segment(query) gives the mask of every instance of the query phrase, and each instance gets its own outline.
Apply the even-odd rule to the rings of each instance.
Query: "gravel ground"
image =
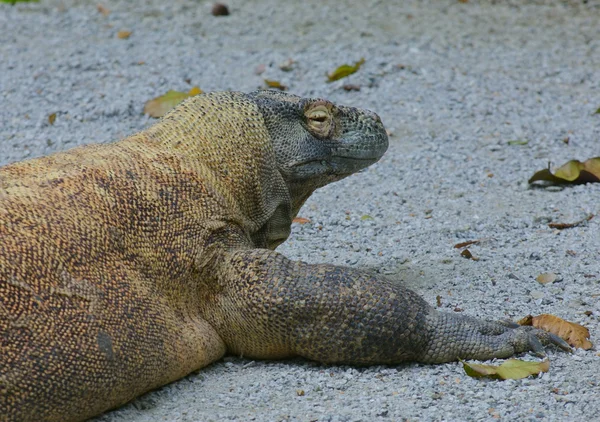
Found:
[[[326,97],[338,103],[368,108],[379,113],[391,133],[389,151],[377,166],[316,192],[299,214],[312,222],[294,226],[290,240],[279,249],[291,258],[369,268],[405,281],[434,305],[438,295],[443,309],[489,318],[519,318],[527,314],[551,313],[589,327],[593,341],[600,339],[600,217],[574,228],[560,231],[549,228],[547,222],[574,222],[599,211],[600,183],[562,188],[530,188],[526,180],[536,170],[574,158],[585,159],[599,155],[600,115],[593,114],[600,104],[600,6],[598,2],[415,1],[229,1],[231,16],[211,17],[209,3],[190,1],[105,1],[108,17],[97,11],[96,2],[43,0],[38,4],[0,5],[0,165],[84,144],[118,139],[153,123],[142,112],[145,101],[172,89],[187,90],[194,84],[205,90],[255,90],[265,78],[279,80],[299,95]],[[465,375],[459,362],[433,366],[416,364],[362,368],[322,365],[303,360],[262,362],[230,357],[101,417],[100,421],[364,421],[595,420],[600,412],[600,357],[597,350],[578,351],[571,355],[550,350],[551,370],[540,377],[516,381],[474,380]],[[367,59],[360,71],[344,80],[327,85],[324,74],[342,64],[360,60]],[[463,259],[453,244],[481,238],[482,242],[469,248],[479,261]],[[545,271],[559,274],[559,281],[542,286],[534,278]],[[285,73],[278,65],[293,58],[293,69]],[[116,37],[119,30],[133,31],[128,40]],[[360,85],[360,91],[344,91],[342,84]],[[508,145],[511,140],[529,141],[526,145]],[[53,126],[47,122],[51,113],[57,113]],[[254,71],[261,64],[266,68],[261,76]]]

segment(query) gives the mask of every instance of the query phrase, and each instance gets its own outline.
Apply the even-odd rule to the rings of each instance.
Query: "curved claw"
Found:
[[[573,350],[569,344],[561,338],[553,333],[549,333],[549,337],[552,343],[553,344],[561,349],[566,352],[571,353],[573,352]]]
[[[531,351],[532,352],[536,355],[540,357],[546,357],[544,347],[539,339],[534,335],[530,335],[529,338],[529,344]]]

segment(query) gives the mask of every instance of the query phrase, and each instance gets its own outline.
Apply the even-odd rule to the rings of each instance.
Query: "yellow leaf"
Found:
[[[509,379],[520,379],[539,374],[541,372],[548,372],[550,365],[549,359],[541,362],[533,362],[514,359],[509,359],[499,366],[482,364],[468,363],[461,360],[464,369],[467,374],[472,377],[487,377],[504,380]]]
[[[53,113],[48,116],[48,123],[51,125],[53,125],[56,119],[56,113]]]
[[[133,32],[129,31],[122,30],[117,33],[117,37],[120,39],[125,39],[129,38],[132,33]]]
[[[163,116],[170,110],[182,101],[190,96],[190,93],[181,92],[170,90],[165,94],[148,101],[144,107],[144,113],[150,115],[151,117],[158,118]]]
[[[567,183],[574,184],[578,184],[592,182],[600,182],[600,157],[595,157],[582,162],[575,160],[571,160],[560,167],[553,173],[548,169],[544,169],[537,172],[528,180],[530,184],[536,181],[547,181],[556,184],[563,184]]]
[[[191,88],[188,93],[189,96],[194,96],[202,93],[202,90],[197,86],[195,86]]]
[[[288,88],[284,85],[283,85],[278,81],[274,80],[264,79],[265,84],[269,87],[272,88],[278,89],[284,91]]]
[[[571,322],[550,314],[543,314],[533,317],[529,315],[522,320],[518,322],[521,325],[531,325],[536,328],[544,330],[554,334],[562,338],[570,345],[577,348],[581,348],[585,350],[588,350],[594,346],[589,340],[590,336],[589,330],[583,326],[577,323]]]
[[[344,64],[340,66],[335,70],[327,75],[328,82],[332,82],[346,77],[358,71],[360,67],[364,64],[365,60],[366,59],[362,58],[353,65]]]

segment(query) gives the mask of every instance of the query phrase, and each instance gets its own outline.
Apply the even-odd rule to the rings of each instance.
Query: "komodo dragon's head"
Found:
[[[341,179],[359,171],[378,161],[388,148],[388,136],[378,115],[368,110],[335,105],[327,100],[319,99],[309,99],[277,91],[261,90],[249,94],[260,108],[271,137],[279,171],[291,188],[293,196],[301,195],[305,191],[309,194],[316,188]]]

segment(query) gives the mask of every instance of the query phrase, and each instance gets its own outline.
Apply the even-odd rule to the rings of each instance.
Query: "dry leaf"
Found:
[[[555,273],[545,273],[539,274],[536,278],[536,279],[539,283],[544,285],[556,281],[558,277]]]
[[[467,375],[475,378],[480,377],[487,377],[504,380],[509,379],[519,379],[526,378],[533,375],[537,375],[541,372],[548,372],[550,365],[549,359],[541,362],[533,362],[514,359],[510,359],[498,366],[492,365],[468,363],[461,360],[464,369]]]
[[[110,14],[110,10],[101,4],[98,4],[97,7],[98,12],[102,14],[102,15],[106,17],[107,16]]]
[[[292,220],[293,223],[303,224],[310,223],[311,221],[310,219],[301,217],[297,217]]]
[[[120,39],[128,39],[132,33],[131,31],[122,30],[117,33],[117,37]]]
[[[538,181],[545,181],[554,184],[581,184],[591,182],[600,182],[600,157],[595,157],[582,162],[575,160],[569,161],[560,167],[553,173],[548,168],[537,172],[529,179],[528,183],[532,183]]]
[[[510,145],[521,145],[519,146],[527,145],[529,141],[527,140],[511,140],[507,142],[509,146]]]
[[[476,257],[472,255],[472,254],[468,249],[464,249],[460,254],[462,257],[476,261],[480,260]]]
[[[467,241],[455,244],[454,247],[455,248],[459,249],[473,244],[477,244],[480,243],[481,240],[470,240],[472,241]]]
[[[576,227],[590,220],[594,217],[594,214],[590,214],[585,218],[576,222],[572,223],[549,223],[548,225],[550,228],[554,228],[559,230]]]
[[[353,65],[344,64],[340,66],[335,70],[327,75],[328,82],[332,82],[346,77],[358,71],[360,67],[364,64],[365,60],[366,59],[362,58]]]
[[[197,86],[193,86],[188,93],[171,90],[165,94],[148,101],[144,107],[144,113],[152,117],[157,118],[164,116],[169,111],[182,101],[191,96],[199,94],[202,92]]]
[[[264,79],[265,84],[269,87],[271,88],[278,89],[282,91],[284,91],[288,88],[287,87],[283,85],[278,81],[274,80]]]
[[[542,314],[534,317],[530,315],[517,322],[521,325],[531,325],[536,328],[544,330],[554,334],[562,338],[570,345],[576,348],[581,348],[585,350],[588,350],[594,346],[589,340],[590,336],[589,330],[582,325],[564,320],[556,316],[549,314]]]
[[[51,125],[53,125],[56,119],[56,113],[53,113],[48,116],[48,123]]]

